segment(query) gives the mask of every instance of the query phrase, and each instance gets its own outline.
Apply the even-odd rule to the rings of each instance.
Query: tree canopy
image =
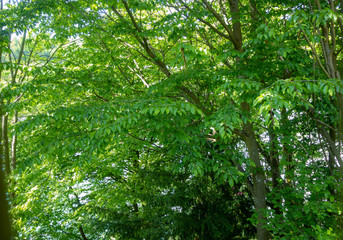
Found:
[[[22,0],[5,2],[1,0],[0,65],[0,105],[1,133],[0,150],[1,182],[8,186],[3,212],[9,207],[13,239],[209,239],[342,239],[342,183],[343,84],[341,76],[343,40],[343,2],[336,0],[291,1],[215,0]]]

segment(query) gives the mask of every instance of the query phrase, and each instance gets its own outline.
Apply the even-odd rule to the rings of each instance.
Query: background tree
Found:
[[[27,116],[14,127],[23,141],[18,141],[18,166],[12,176],[18,183],[13,189],[15,200],[12,212],[21,237],[70,238],[115,238],[131,239],[180,237],[184,239],[247,239],[252,238],[255,225],[257,239],[337,238],[336,220],[340,218],[341,144],[341,102],[342,86],[339,72],[340,64],[341,3],[337,1],[269,1],[261,3],[257,1],[124,1],[22,1],[11,8],[17,13],[22,10],[29,26],[43,26],[41,46],[54,54],[44,55],[45,62],[26,72],[29,81],[3,88],[4,96],[11,99],[24,93],[20,102],[9,106]],[[185,222],[197,222],[186,229]],[[34,15],[38,12],[43,18],[38,21]]]

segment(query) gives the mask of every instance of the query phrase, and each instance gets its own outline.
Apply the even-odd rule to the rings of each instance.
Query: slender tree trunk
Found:
[[[135,150],[132,157],[134,170],[137,174],[139,170],[139,164],[140,166],[139,161],[140,155],[138,150]],[[137,215],[139,211],[139,208],[137,200],[136,202],[135,200],[132,206],[133,208],[133,212]],[[139,185],[140,183],[139,181],[135,183],[135,185]],[[134,191],[135,193],[135,190]]]
[[[273,122],[274,115],[272,111],[271,110],[270,115],[271,123],[268,129],[269,141],[270,146],[269,150],[270,154],[269,153],[270,160],[270,164],[272,176],[272,182],[273,188],[277,188],[279,184],[279,182],[278,180],[280,177],[279,162],[277,148],[277,141],[278,141],[277,137],[275,133],[274,126],[274,120]]]
[[[293,183],[294,168],[293,159],[293,149],[291,145],[290,146],[291,140],[290,142],[289,135],[292,134],[288,132],[288,119],[287,114],[285,109],[282,109],[281,114],[281,122],[283,131],[282,132],[282,150],[284,158],[287,163],[285,171],[285,176],[286,184],[292,187]]]
[[[4,158],[5,164],[6,174],[9,175],[11,171],[9,152],[9,148],[8,133],[8,117],[7,115],[3,115],[2,120],[2,135],[4,151]]]
[[[273,205],[273,210],[274,208],[276,214],[278,215],[282,214],[280,207],[282,198],[279,194],[281,187],[279,181],[281,177],[280,172],[280,167],[277,149],[277,137],[275,133],[274,127],[274,123],[271,123],[271,125],[268,130],[269,135],[270,139],[270,163],[272,178],[273,193],[275,193],[274,198],[276,200],[277,204]],[[273,116],[270,117],[273,119]],[[272,112],[271,115],[273,115]]]
[[[331,173],[335,172],[334,171],[335,161],[335,157],[332,153],[332,151],[329,151],[329,153],[328,166]],[[336,131],[334,129],[330,128],[329,130],[329,134],[335,146],[336,140]]]
[[[0,139],[0,165],[2,170],[4,164],[5,164],[4,154],[3,141],[2,137]],[[0,122],[1,120],[0,127],[0,136],[2,136],[3,129],[2,130],[3,110],[3,101],[4,100],[0,99]]]
[[[260,160],[259,151],[259,146],[255,134],[253,130],[253,125],[249,122],[244,124],[243,129],[244,134],[243,139],[246,144],[248,150],[249,156],[255,165],[253,176],[253,181],[254,185],[253,187],[254,195],[253,193],[254,200],[254,204],[257,214],[257,240],[265,240],[269,239],[269,232],[264,228],[267,223],[267,219],[264,212],[266,209],[266,194],[265,175],[263,167]],[[249,105],[247,103],[243,103],[241,108],[245,111],[249,113],[250,111]]]
[[[8,209],[8,204],[6,198],[7,187],[5,174],[4,175],[3,169],[0,169],[0,239],[5,240],[10,240],[11,238],[11,227],[9,214]]]
[[[11,239],[11,228],[8,204],[6,197],[7,191],[7,181],[6,176],[3,169],[4,159],[3,150],[2,139],[0,139],[0,239],[9,240]],[[3,101],[1,99],[0,101],[0,121],[2,121],[2,105]],[[2,125],[0,122],[0,137],[2,134]]]
[[[321,29],[321,39],[320,41],[323,55],[325,62],[326,69],[328,77],[334,79],[341,79],[341,74],[337,67],[337,61],[338,51],[336,51],[338,37],[337,36],[334,24],[334,22],[328,21],[326,23],[322,23],[320,27]],[[333,105],[338,105],[338,117],[339,121],[337,124],[337,134],[332,132],[328,132],[321,125],[320,130],[321,134],[327,142],[329,146],[329,153],[331,161],[333,161],[335,157],[339,163],[341,172],[342,171],[343,165],[341,154],[339,149],[336,145],[336,135],[338,138],[339,144],[341,144],[342,139],[341,139],[343,127],[343,97],[341,93],[337,92],[336,93],[337,102],[333,101]],[[329,1],[331,10],[336,13],[335,7],[332,1]],[[321,10],[320,1],[316,0],[317,9]]]
[[[88,239],[85,234],[82,226],[80,226],[79,229],[81,235],[83,240],[88,240]]]
[[[263,167],[260,161],[259,150],[259,146],[254,132],[252,123],[247,122],[243,127],[243,131],[245,135],[243,138],[246,144],[250,158],[254,162],[255,166],[253,175],[253,179],[254,203],[257,214],[257,240],[265,240],[269,239],[269,233],[264,227],[267,223],[267,219],[265,216],[264,212],[266,209],[266,196],[265,175]],[[241,21],[239,4],[239,0],[229,0],[230,10],[232,17],[233,38],[234,38],[232,42],[236,50],[243,53],[243,40],[241,29]],[[249,103],[243,102],[241,106],[243,111],[248,114],[250,114],[250,108]],[[238,63],[241,59],[237,59]]]
[[[257,214],[257,240],[265,240],[269,239],[269,233],[264,227],[267,223],[267,219],[265,216],[264,212],[266,209],[266,196],[265,175],[263,167],[260,161],[259,150],[259,146],[254,132],[252,123],[247,122],[243,127],[243,131],[245,135],[243,138],[246,144],[250,158],[254,162],[255,166],[253,175],[253,179],[254,203]],[[232,20],[233,36],[235,41],[232,41],[236,50],[243,53],[243,45],[241,27],[240,9],[238,0],[229,0],[230,10],[232,16]],[[241,106],[243,111],[250,115],[250,107],[248,103],[244,102],[243,102]],[[238,63],[241,60],[237,58]]]
[[[12,169],[15,169],[16,167],[16,152],[17,148],[16,150],[17,144],[17,135],[15,134],[12,139],[11,148],[11,161]],[[13,119],[13,124],[16,124],[18,120],[18,113],[19,112],[15,111]]]
[[[10,240],[11,238],[11,226],[9,212],[8,203],[6,198],[7,190],[7,182],[6,177],[3,171],[3,164],[4,162],[3,157],[3,153],[2,142],[0,138],[0,239],[6,240]],[[2,103],[3,103],[1,98],[0,103],[0,116],[2,116]],[[2,48],[0,48],[0,63],[2,63]],[[1,0],[0,5],[0,10],[4,9],[3,8],[3,0]],[[2,124],[0,124],[0,135],[1,137],[2,129]],[[1,70],[0,72],[0,81],[1,79]],[[0,39],[0,43],[2,40],[4,39]]]
[[[264,210],[266,210],[266,195],[265,176],[263,168],[260,162],[259,151],[258,144],[254,135],[254,133],[250,133],[250,134],[246,136],[244,140],[247,146],[248,151],[251,159],[254,163],[256,167],[255,167],[253,175],[254,189],[253,187],[254,193],[254,203],[257,214],[257,221],[258,219],[257,228],[257,240],[267,240],[269,235],[267,230],[263,227],[267,224],[267,220],[264,214]]]
[[[235,49],[241,52],[243,51],[242,48],[242,38],[240,13],[239,4],[239,0],[229,0],[230,10],[230,11],[232,15],[232,21],[234,38],[238,41],[239,45],[240,46]]]

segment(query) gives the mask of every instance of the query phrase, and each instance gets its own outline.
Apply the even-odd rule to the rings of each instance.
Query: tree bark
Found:
[[[270,146],[270,164],[271,170],[273,191],[274,195],[273,195],[277,203],[278,204],[273,205],[273,210],[274,208],[276,214],[278,215],[282,214],[280,207],[282,198],[279,194],[281,187],[279,181],[281,178],[279,161],[277,149],[277,141],[278,141],[274,128],[274,123],[272,122],[268,130]],[[272,113],[271,114],[271,120],[274,117]]]
[[[9,149],[8,132],[8,117],[7,115],[3,115],[2,120],[2,135],[4,151],[4,157],[6,173],[8,176],[11,172],[11,167],[9,153]]]
[[[230,10],[230,11],[232,15],[233,34],[235,39],[238,41],[239,45],[239,49],[236,50],[241,51],[242,51],[242,36],[241,27],[240,16],[239,1],[237,0],[229,0]]]
[[[80,226],[79,229],[81,235],[83,240],[88,240],[88,239],[85,234],[82,226]]]
[[[243,126],[243,133],[244,131],[243,139],[247,147],[250,159],[252,160],[255,165],[253,174],[254,192],[253,196],[254,200],[254,204],[257,214],[257,240],[265,240],[269,239],[269,232],[265,228],[266,222],[267,224],[267,219],[265,215],[266,205],[266,194],[265,175],[263,167],[260,160],[259,151],[259,147],[253,129],[253,125],[248,122]],[[247,103],[242,103],[242,109],[247,113],[251,112]]]
[[[7,187],[6,180],[7,182],[5,175],[3,171],[3,155],[2,151],[1,138],[0,140],[0,239],[6,240],[10,240],[11,238],[11,227],[9,214],[8,210],[8,203],[6,199]],[[2,48],[0,48],[0,63],[2,63]],[[2,115],[2,100],[0,100],[0,115]],[[3,0],[1,0],[0,4],[0,8],[2,11],[3,7]],[[2,131],[2,127],[0,123],[0,135]],[[1,70],[0,72],[0,81],[1,79]]]
[[[11,228],[8,204],[6,197],[7,191],[7,181],[6,176],[3,170],[4,158],[3,154],[3,150],[2,139],[0,139],[0,239],[8,240],[11,239]],[[0,121],[2,121],[2,104],[3,102],[1,98],[0,103]],[[2,134],[2,123],[0,123],[0,137]]]
[[[0,239],[5,240],[10,240],[11,238],[11,228],[8,205],[6,198],[7,187],[6,186],[6,178],[4,173],[2,169],[0,169]]]
[[[3,141],[2,137],[0,139],[0,166],[2,170],[4,163],[5,165],[4,154]],[[3,128],[2,130],[3,112],[3,101],[4,100],[0,99],[0,122],[1,120],[0,125],[0,137],[1,135],[2,136]]]
[[[17,135],[15,134],[12,139],[11,146],[11,161],[12,169],[15,169],[16,167],[16,158],[17,160],[16,155],[17,139]],[[13,124],[16,124],[18,120],[18,113],[19,112],[15,111],[13,119]]]
[[[249,130],[252,128],[251,124],[247,124],[248,126],[244,129],[250,131],[244,139],[248,150],[249,155],[251,159],[254,163],[255,167],[253,175],[254,189],[253,187],[254,195],[254,203],[257,214],[257,221],[258,219],[257,228],[257,240],[264,240],[269,239],[269,235],[267,230],[264,227],[267,222],[267,220],[264,214],[264,210],[266,209],[266,195],[265,176],[263,168],[260,162],[258,144],[254,135],[255,134]]]

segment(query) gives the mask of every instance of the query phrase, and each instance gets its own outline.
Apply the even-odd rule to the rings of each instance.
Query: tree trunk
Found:
[[[254,191],[253,197],[254,199],[254,204],[257,214],[257,240],[265,240],[269,239],[269,232],[263,227],[267,224],[267,219],[264,212],[266,209],[266,194],[265,175],[263,167],[260,160],[258,143],[255,136],[252,123],[247,122],[243,127],[244,134],[243,139],[246,144],[248,150],[249,156],[255,165],[255,168],[253,173]],[[250,109],[248,103],[242,103],[242,108],[246,113],[250,113]]]
[[[8,132],[8,117],[7,115],[3,115],[2,120],[2,135],[4,151],[4,158],[5,164],[6,174],[9,175],[11,171],[10,163],[9,150]]]
[[[277,141],[278,141],[274,128],[274,124],[272,121],[271,125],[268,130],[270,146],[270,163],[272,179],[272,184],[273,188],[274,198],[277,203],[278,204],[273,205],[273,210],[274,208],[276,214],[278,215],[282,214],[280,207],[282,198],[279,194],[281,187],[279,181],[281,178],[279,161],[277,149]],[[273,118],[273,114],[271,112],[271,118]]]
[[[7,188],[6,180],[7,182],[5,175],[3,171],[3,151],[1,143],[1,138],[0,140],[0,239],[6,240],[10,240],[11,238],[11,227],[9,214],[8,209],[8,204],[6,198]],[[2,100],[0,100],[0,117],[2,114]],[[2,63],[2,48],[0,48],[0,63]],[[0,4],[0,8],[2,11],[3,7],[3,0],[1,0]],[[2,131],[2,127],[0,123],[0,135]],[[1,69],[0,71],[0,81],[1,79]]]
[[[265,176],[263,168],[260,162],[259,155],[259,151],[258,144],[255,137],[253,132],[250,132],[245,138],[244,140],[247,146],[248,151],[251,159],[254,163],[255,167],[253,175],[254,189],[254,203],[257,214],[257,221],[258,219],[257,228],[257,240],[267,240],[269,235],[268,232],[263,226],[268,222],[264,214],[264,210],[266,209],[266,195]],[[247,124],[248,128],[252,128],[251,124]]]
[[[79,230],[83,240],[88,240],[88,239],[85,234],[83,230],[83,227],[81,226],[80,225]]]
[[[11,148],[11,161],[12,169],[15,169],[16,167],[16,155],[17,139],[17,135],[15,134],[12,139]],[[16,124],[18,119],[18,113],[19,112],[15,111],[13,120],[13,124]]]
[[[8,204],[6,198],[7,187],[6,186],[6,178],[4,173],[2,169],[0,169],[0,239],[5,240],[10,240],[11,238],[11,227],[9,214],[8,209]]]
[[[5,165],[4,154],[3,141],[2,137],[1,137],[0,138],[0,166],[2,170],[4,163]],[[0,125],[0,136],[1,136],[2,136],[3,128],[2,130],[3,111],[3,101],[4,100],[0,99],[0,122],[1,120]]]

